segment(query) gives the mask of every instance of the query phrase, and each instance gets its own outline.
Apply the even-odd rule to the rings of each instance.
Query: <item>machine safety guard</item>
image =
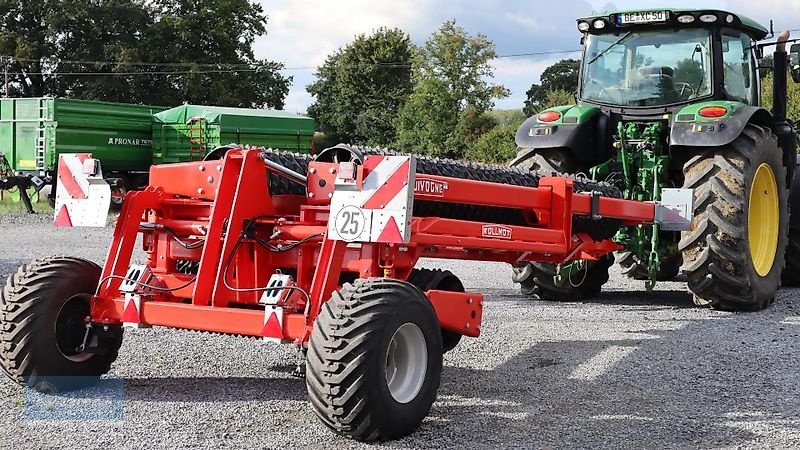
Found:
[[[262,337],[276,341],[306,346],[321,306],[339,286],[343,272],[359,278],[382,277],[406,280],[420,257],[506,262],[539,261],[562,263],[578,260],[594,260],[621,247],[609,240],[595,243],[587,234],[572,232],[572,215],[621,219],[624,224],[658,223],[678,229],[688,226],[692,194],[675,190],[671,204],[625,200],[574,193],[572,179],[544,176],[535,188],[428,175],[416,175],[414,156],[367,156],[363,164],[310,162],[307,178],[268,160],[260,149],[229,151],[223,160],[152,166],[148,188],[126,194],[96,295],[92,296],[90,323],[100,325],[163,326]],[[518,226],[412,215],[414,200],[480,205],[520,209],[535,215],[536,226]],[[482,294],[431,290],[425,292],[443,329],[467,336],[479,336],[482,313]],[[270,194],[270,173],[306,184],[306,196]],[[59,193],[63,182],[72,183],[76,171],[92,178],[98,175],[88,168],[91,155],[82,154],[80,167],[64,163],[70,178],[59,176]],[[148,259],[143,266],[130,264],[139,233]],[[175,267],[179,261],[200,262],[195,273],[184,273]],[[95,219],[83,222],[95,224],[105,221],[106,213],[98,203]],[[64,206],[75,224],[74,204],[65,201]]]

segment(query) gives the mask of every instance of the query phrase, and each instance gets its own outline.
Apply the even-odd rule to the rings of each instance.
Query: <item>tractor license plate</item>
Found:
[[[646,11],[642,12],[621,13],[619,16],[619,23],[623,25],[630,24],[640,24],[664,22],[668,20],[668,11]]]

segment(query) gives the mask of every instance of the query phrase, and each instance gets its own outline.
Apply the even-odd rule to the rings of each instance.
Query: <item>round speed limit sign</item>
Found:
[[[335,217],[334,224],[336,232],[342,240],[350,242],[358,240],[366,226],[366,215],[362,209],[351,205],[349,205],[342,208]]]

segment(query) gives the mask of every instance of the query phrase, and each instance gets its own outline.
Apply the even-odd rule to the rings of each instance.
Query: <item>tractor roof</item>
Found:
[[[627,29],[633,27],[642,28],[668,25],[673,27],[708,26],[718,23],[737,29],[743,30],[755,40],[760,40],[766,37],[769,30],[757,22],[747,17],[726,11],[711,9],[650,8],[652,9],[641,9],[614,11],[609,11],[577,19],[580,28],[580,23],[588,23],[591,27],[580,30],[596,33],[605,33],[616,30]],[[666,12],[666,18],[662,20],[655,20],[645,23],[624,23],[623,15],[633,13],[656,13],[658,12]],[[593,25],[596,20],[605,20],[606,27],[598,29]],[[691,22],[680,22],[679,17],[692,16]],[[707,22],[700,17],[711,18],[712,15],[716,18],[711,22]]]

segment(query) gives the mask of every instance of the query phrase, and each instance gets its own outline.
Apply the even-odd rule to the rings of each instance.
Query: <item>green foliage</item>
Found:
[[[494,44],[484,35],[470,36],[452,20],[443,24],[415,54],[413,75],[415,83],[412,94],[401,110],[396,122],[398,135],[397,146],[406,151],[455,158],[463,158],[466,148],[485,127],[488,120],[484,113],[493,106],[494,99],[508,96],[509,92],[505,87],[487,82],[493,75],[493,69],[489,61],[496,56]]]
[[[394,124],[399,110],[404,104],[412,90],[411,74],[406,64],[413,56],[413,46],[408,35],[401,30],[381,28],[368,36],[363,34],[356,37],[353,42],[329,56],[316,73],[317,80],[306,88],[316,99],[307,112],[317,120],[318,126],[330,140],[371,145],[387,146],[396,139]]]
[[[571,105],[575,104],[575,96],[574,92],[562,90],[553,90],[548,92],[545,100],[534,113],[536,113],[551,108],[559,106]]]
[[[580,61],[575,59],[564,59],[546,68],[543,72],[540,78],[540,84],[533,83],[530,89],[526,92],[527,98],[524,105],[523,111],[527,116],[531,116],[537,112],[543,109],[543,104],[547,102],[549,92],[555,90],[566,91],[574,95],[577,91]]]
[[[787,117],[795,122],[800,121],[800,84],[792,82],[791,77],[788,77],[788,92],[787,113]],[[769,110],[771,110],[773,103],[773,89],[772,85],[773,81],[773,76],[771,73],[762,80],[761,87],[761,102],[763,107]]]
[[[256,60],[251,49],[255,39],[266,32],[266,17],[259,4],[246,0],[0,0],[0,54],[12,56],[10,96],[63,96],[86,99],[170,105],[186,102],[235,106],[281,108],[292,79],[280,74],[281,64]],[[129,64],[136,62],[157,63],[149,65]],[[214,70],[220,73],[202,73]]]
[[[479,138],[475,144],[468,149],[465,156],[468,160],[486,163],[497,164],[505,164],[516,156],[517,151],[517,147],[515,143],[515,134],[520,124],[513,125],[499,126],[494,128]]]
[[[507,126],[515,124],[521,124],[526,118],[524,112],[520,109],[512,109],[502,110],[494,109],[486,113],[493,117],[500,126]]]

